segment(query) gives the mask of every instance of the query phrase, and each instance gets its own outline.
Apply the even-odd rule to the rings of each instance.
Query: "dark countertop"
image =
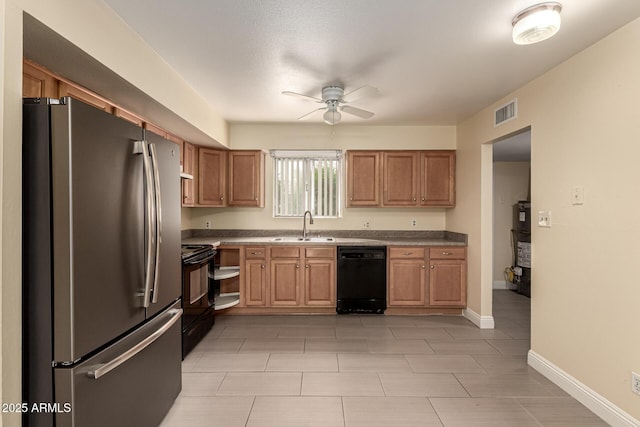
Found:
[[[308,234],[311,240],[298,240],[301,235],[300,230],[188,230],[183,232],[183,244],[216,244],[233,246],[238,245],[323,245],[350,246],[467,246],[467,235],[446,231],[412,231],[366,230],[333,230],[313,231]]]

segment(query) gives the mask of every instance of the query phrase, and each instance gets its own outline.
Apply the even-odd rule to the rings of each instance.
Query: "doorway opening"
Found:
[[[498,320],[495,327],[521,339],[530,339],[531,286],[535,287],[531,280],[531,128],[528,127],[491,143],[492,165],[484,164],[491,168],[493,185],[491,198],[492,222],[492,297],[496,304],[492,315]]]
[[[530,298],[531,280],[531,189],[530,181],[531,159],[531,130],[529,128],[493,143],[493,277],[492,284],[494,289],[511,289]]]

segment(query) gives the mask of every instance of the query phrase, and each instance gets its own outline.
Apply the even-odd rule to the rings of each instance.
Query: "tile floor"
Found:
[[[496,326],[495,330],[480,330],[464,318],[456,316],[394,316],[364,315],[306,316],[218,316],[213,330],[183,362],[183,391],[160,427],[237,426],[316,426],[320,427],[387,426],[604,426],[608,425],[525,363],[529,346],[529,299],[509,291],[494,291],[494,314]]]

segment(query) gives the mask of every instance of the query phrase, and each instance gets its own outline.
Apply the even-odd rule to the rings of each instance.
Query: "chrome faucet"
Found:
[[[309,216],[309,223],[311,226],[314,222],[313,223],[313,218],[311,212],[308,210],[304,212],[303,219],[303,223],[302,238],[303,240],[307,238],[306,219],[307,213]]]

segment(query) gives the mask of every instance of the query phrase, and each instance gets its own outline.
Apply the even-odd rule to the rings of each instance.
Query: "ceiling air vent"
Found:
[[[494,115],[494,127],[498,126],[517,117],[517,99],[515,99],[495,110]]]

